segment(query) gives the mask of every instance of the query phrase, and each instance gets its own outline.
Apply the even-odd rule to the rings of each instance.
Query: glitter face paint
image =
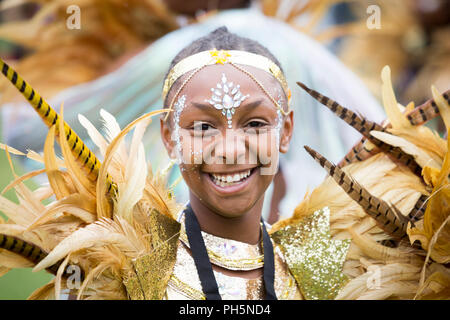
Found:
[[[247,91],[247,85],[238,84],[234,81],[229,81],[230,74],[226,72],[221,72],[216,75],[221,79],[214,87],[210,88],[211,96],[207,93],[203,95],[203,100],[220,112],[228,121],[224,124],[227,128],[226,132],[213,128],[213,134],[207,129],[208,134],[203,129],[197,130],[198,126],[194,124],[194,132],[190,129],[184,128],[182,114],[187,107],[188,102],[186,93],[181,95],[175,100],[173,107],[174,113],[174,128],[173,132],[174,152],[178,164],[212,164],[217,163],[221,158],[212,155],[224,148],[228,151],[233,149],[232,144],[243,145],[242,141],[248,139],[252,141],[256,139],[255,143],[250,143],[248,152],[253,156],[249,164],[256,164],[258,157],[263,165],[273,162],[274,153],[280,147],[283,124],[283,112],[278,109],[271,125],[267,122],[265,127],[260,129],[246,128],[247,124],[234,130],[232,126],[232,119],[236,119],[236,110],[251,94],[242,94],[241,87]],[[234,158],[226,156],[226,164],[247,164],[245,157]],[[277,98],[276,103],[282,106],[286,103],[284,96],[277,87],[272,87]],[[272,141],[273,145],[269,146],[266,141]],[[235,159],[233,163],[228,163],[231,158]],[[195,101],[197,93],[192,99]],[[230,134],[233,138],[227,139]],[[266,136],[271,134],[271,138]]]
[[[177,164],[180,164],[182,161],[182,146],[180,136],[180,126],[179,124],[181,112],[182,112],[186,105],[186,95],[183,95],[179,97],[174,105],[174,126],[173,135],[172,139],[176,142],[175,148]]]
[[[211,157],[214,151],[223,150],[223,143],[230,144],[235,144],[242,143],[248,138],[250,142],[249,151],[252,160],[240,157],[235,164],[257,164],[257,157],[264,165],[271,162],[275,163],[273,158],[275,150],[279,148],[281,130],[283,118],[281,113],[278,109],[275,125],[262,131],[255,135],[255,130],[243,130],[242,128],[235,130],[228,130],[222,138],[216,135],[215,137],[207,136],[203,137],[201,131],[195,132],[193,137],[188,134],[181,134],[186,130],[180,127],[180,118],[182,113],[186,107],[186,94],[179,97],[174,105],[174,127],[172,139],[175,141],[175,151],[177,164],[192,164],[192,159],[194,164],[209,163],[207,164],[222,163],[220,158]],[[272,169],[264,168],[261,174],[273,174]],[[267,148],[274,150],[267,155],[262,150],[267,150]],[[275,145],[271,147],[267,145],[267,141],[275,142]],[[228,162],[231,157],[226,156],[227,164],[234,164]],[[189,155],[185,153],[187,147],[189,150]],[[267,138],[267,135],[272,135],[272,138]],[[206,155],[204,152],[206,147]]]
[[[283,118],[281,110],[278,109],[277,112],[277,119],[275,129],[275,136],[277,149],[279,148],[281,136],[282,126]],[[278,103],[281,107],[283,104],[283,99],[281,94],[279,91],[278,96]]]

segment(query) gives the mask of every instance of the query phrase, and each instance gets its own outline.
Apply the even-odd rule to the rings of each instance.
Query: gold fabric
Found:
[[[333,299],[348,280],[341,270],[350,244],[350,240],[332,240],[329,231],[329,209],[324,208],[303,219],[302,221],[279,230],[271,235],[274,244],[275,272],[275,291],[278,299]],[[135,272],[128,276],[124,282],[131,299],[205,299],[186,235],[183,212],[177,222],[152,211],[150,225],[159,227],[152,232],[154,249],[152,253],[143,256],[132,262]],[[222,300],[253,300],[264,299],[264,288],[262,276],[254,279],[243,278],[246,271],[261,269],[264,264],[264,257],[262,253],[262,244],[253,245],[212,235],[202,231],[203,238],[212,264],[216,266],[214,273]],[[241,271],[236,276],[232,275],[233,271]],[[222,272],[224,268],[231,272]]]
[[[213,253],[210,257],[212,264],[230,270],[239,270],[244,272],[250,270],[262,268],[263,262],[262,247],[259,245],[251,245],[241,242],[222,238],[203,232],[202,233],[209,254]],[[177,259],[166,291],[166,299],[194,299],[198,300],[205,299],[202,290],[201,285],[194,262],[189,250],[184,227],[184,219],[181,219],[181,232],[180,240],[178,244]],[[253,300],[264,299],[264,288],[262,276],[255,279],[248,279],[236,276],[231,276],[218,271],[214,270],[214,274],[216,278],[221,296],[223,300]],[[274,286],[278,299],[302,299],[301,295],[294,278],[290,273],[284,260],[282,251],[274,245],[275,269],[275,279]],[[227,267],[225,263],[229,263],[232,266]]]
[[[134,300],[146,300],[153,299],[160,300],[164,298],[165,291],[175,263],[177,255],[177,250],[180,226],[180,223],[154,210],[149,213],[148,226],[151,236],[151,240],[152,247],[151,252],[140,257],[131,262],[133,266],[134,272],[124,277],[124,284],[127,290],[129,297]]]
[[[272,235],[272,239],[281,246],[286,257],[286,261],[298,284],[305,299],[334,299],[340,290],[347,281],[347,277],[343,273],[343,266],[350,244],[350,240],[331,240],[330,231],[330,210],[326,207],[317,211],[295,224],[286,227],[277,231]]]
[[[237,270],[244,271],[262,268],[264,264],[264,259],[261,247],[260,245],[251,245],[247,244],[243,245],[242,242],[217,237],[202,231],[202,235],[207,249],[208,255],[212,263],[218,266],[231,270]],[[184,226],[184,214],[181,220],[183,226],[180,231],[180,239],[185,246],[189,248],[189,244]]]

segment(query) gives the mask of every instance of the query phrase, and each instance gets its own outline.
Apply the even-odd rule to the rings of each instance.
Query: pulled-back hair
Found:
[[[281,65],[274,55],[265,47],[256,41],[248,38],[242,37],[228,31],[227,27],[223,26],[213,31],[205,36],[194,41],[178,53],[172,61],[168,70],[166,73],[165,78],[166,78],[169,72],[178,62],[187,57],[200,52],[216,48],[218,50],[239,50],[257,54],[267,57],[276,64],[277,64],[283,73]],[[173,85],[170,91],[177,86],[178,79]],[[167,100],[163,103],[167,108]],[[169,95],[167,93],[166,100]]]

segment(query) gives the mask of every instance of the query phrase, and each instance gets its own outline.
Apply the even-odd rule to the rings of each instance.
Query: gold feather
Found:
[[[436,168],[440,168],[442,164],[441,160],[437,157],[432,158],[424,151],[411,142],[410,142],[405,139],[385,132],[375,131],[370,131],[371,135],[384,142],[392,146],[398,147],[402,149],[406,153],[413,156],[418,165],[422,167],[428,166]]]
[[[427,250],[433,260],[440,263],[446,263],[450,261],[450,226],[447,222],[450,215],[450,211],[448,205],[450,202],[450,152],[447,152],[441,169],[436,179],[434,187],[429,198],[423,219],[420,223],[407,229],[411,242],[419,240],[423,248]],[[435,243],[433,248],[429,247],[432,239]],[[447,140],[448,146],[450,149],[450,141]],[[433,238],[438,235],[439,233],[439,238]]]
[[[66,165],[68,170],[67,170],[75,187],[81,194],[86,195],[86,198],[88,198],[89,194],[93,196],[91,201],[94,201],[95,193],[95,181],[88,180],[85,170],[82,170],[79,165],[69,146],[67,138],[65,135],[59,135],[59,142]],[[61,133],[64,128],[64,106],[62,103],[60,110],[60,116],[61,120],[59,123],[59,130]],[[93,153],[94,161],[93,166],[90,168],[94,168],[97,164],[97,159]],[[91,151],[89,151],[89,154],[86,159],[91,159]]]
[[[45,172],[45,169],[37,169],[39,170],[35,170],[16,178],[16,179],[11,182],[5,187],[1,193],[2,195],[6,192],[13,188],[18,184],[23,182],[36,176]]]
[[[118,220],[121,222],[116,222],[106,218],[102,218],[95,222],[77,230],[63,240],[38,264],[33,269],[33,271],[39,271],[52,265],[69,254],[85,248],[89,248],[95,246],[102,246],[110,244],[113,244],[120,248],[125,252],[136,254],[146,249],[142,243],[134,241],[133,243],[128,234],[124,234],[123,229],[117,224],[125,224],[125,220]]]
[[[414,109],[414,103],[411,101],[405,109],[406,117],[412,126],[418,126],[423,124],[439,115],[440,111],[436,99],[431,99]],[[364,136],[344,157],[338,164],[339,167],[342,167],[349,163],[356,161],[362,161],[375,154],[378,150],[374,150],[368,146],[368,142]],[[444,99],[439,99],[441,105],[450,103],[450,90],[448,90],[440,96]],[[386,122],[386,128],[392,128],[392,124]]]
[[[2,249],[0,249],[0,256],[1,264],[2,266],[10,269],[17,268],[29,268],[34,266],[33,262],[32,262],[21,256],[12,252]]]
[[[0,266],[0,277],[1,277],[6,274],[6,273],[10,271],[10,268],[4,267],[5,266]]]
[[[28,300],[49,300],[53,298],[54,298],[54,289],[55,283],[54,285],[54,280],[53,278],[50,282],[43,286],[35,290],[27,299]]]
[[[107,141],[111,144],[114,139],[120,134],[121,130],[120,126],[114,116],[107,111],[101,108],[100,114]],[[120,164],[124,165],[128,157],[128,154],[124,143],[121,142],[117,148],[117,151],[115,152],[114,161]],[[106,150],[105,153],[106,156]]]
[[[391,71],[389,66],[385,66],[382,70],[381,76],[382,80],[382,92],[383,104],[385,108],[386,113],[393,128],[408,128],[413,127],[404,115],[403,115],[398,106],[393,89],[391,79]]]
[[[416,255],[411,254],[415,250],[404,248],[402,249],[406,251],[402,251],[396,248],[390,248],[382,245],[378,243],[366,235],[362,235],[357,232],[350,227],[348,230],[352,237],[352,243],[360,248],[364,252],[367,257],[386,263],[398,262],[407,263],[419,266],[423,263],[423,259]]]
[[[86,223],[93,223],[96,219],[95,208],[90,201],[88,201],[84,195],[77,193],[73,193],[66,197],[54,202],[50,204],[42,214],[29,225],[27,230],[31,230],[49,221],[54,217],[61,213],[70,214],[80,219]]]
[[[131,144],[127,161],[125,165],[124,182],[118,184],[119,193],[116,199],[114,208],[115,214],[120,216],[131,222],[132,218],[133,207],[142,197],[147,175],[147,165],[146,165],[144,148],[142,142],[141,142],[145,129],[151,121],[151,118],[148,118],[136,125]]]
[[[60,199],[69,195],[69,191],[61,174],[56,159],[54,148],[55,133],[56,127],[52,126],[49,131],[46,138],[44,146],[44,157],[45,167],[50,185],[54,193],[55,193],[56,199]]]
[[[17,196],[20,202],[25,204],[29,207],[29,211],[31,215],[36,217],[37,213],[45,209],[43,205],[39,200],[35,198],[34,194],[22,183],[18,183],[15,188]],[[6,154],[12,173],[14,177],[18,178],[17,174],[15,173],[11,158],[7,148],[5,148]]]
[[[55,281],[55,290],[54,288],[55,294],[55,298],[56,300],[60,300],[61,284],[61,280],[64,272],[66,268],[70,258],[70,253],[63,261],[59,267],[56,274]]]
[[[80,123],[86,130],[93,143],[99,147],[100,152],[103,157],[104,157],[106,152],[107,146],[107,142],[105,139],[89,120],[82,115],[83,114],[78,114],[78,119]]]
[[[445,125],[447,130],[449,130],[450,128],[450,106],[448,100],[444,99],[443,95],[439,94],[439,93],[435,86],[431,86],[433,98],[439,110],[439,112]],[[447,94],[449,93],[447,90]]]
[[[167,109],[163,109],[159,110],[155,110],[140,117],[129,124],[112,140],[107,149],[104,162],[100,169],[99,178],[97,181],[97,201],[96,199],[97,207],[97,214],[98,218],[107,217],[111,217],[111,210],[110,205],[104,195],[110,191],[106,189],[107,184],[105,183],[107,178],[107,169],[112,161],[116,150],[120,147],[121,142],[125,135],[140,122],[152,117],[153,116],[162,113],[167,112]]]
[[[0,149],[6,150],[7,148],[9,152],[15,155],[18,155],[25,156],[25,154],[18,150],[4,144],[0,143]]]
[[[75,157],[80,168],[90,180],[94,181],[98,178],[98,174],[100,163],[96,157],[70,127],[65,121],[60,121],[59,117],[55,110],[23,79],[18,74],[17,72],[10,67],[0,58],[0,67],[3,74],[22,94],[29,102],[42,119],[45,124],[49,127],[56,125],[56,130],[55,134],[59,136],[64,135],[70,147],[68,148]],[[108,185],[108,189],[115,190],[115,184],[108,178],[106,182]]]
[[[413,299],[414,292],[418,289],[417,280],[419,276],[420,268],[416,266],[405,263],[392,263],[385,265],[379,265],[375,264],[373,268],[369,272],[365,272],[359,276],[351,279],[347,285],[341,290],[336,298],[338,300],[350,300],[359,299],[362,297],[374,299],[385,299],[396,296],[397,293],[400,296],[404,296],[404,290],[399,290],[399,287],[403,286],[403,281],[407,281],[409,280],[415,282],[406,292],[406,295]],[[378,287],[376,282],[372,280],[377,280],[379,287]]]

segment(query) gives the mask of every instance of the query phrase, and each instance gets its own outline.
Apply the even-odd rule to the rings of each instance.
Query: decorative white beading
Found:
[[[232,128],[232,116],[235,112],[235,108],[239,107],[244,100],[250,96],[248,95],[243,95],[240,90],[240,85],[233,86],[233,82],[228,82],[228,81],[224,73],[222,75],[221,82],[217,83],[216,87],[211,88],[212,94],[211,99],[205,99],[205,101],[209,103],[219,110],[222,110],[222,114],[227,117],[228,128]]]

